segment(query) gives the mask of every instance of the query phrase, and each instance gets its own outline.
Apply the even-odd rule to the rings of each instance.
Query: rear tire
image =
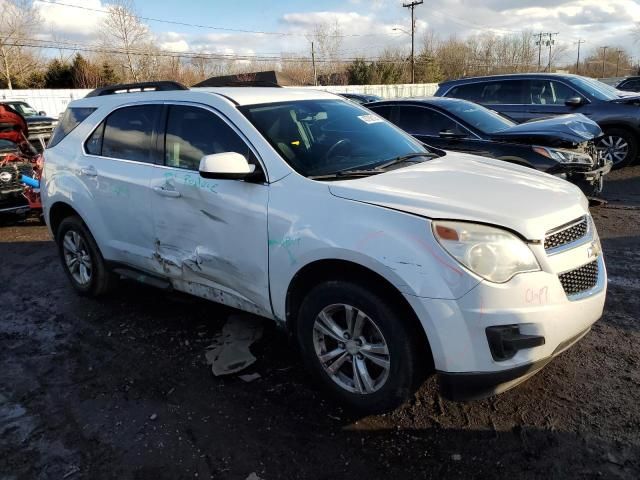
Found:
[[[109,271],[96,243],[93,237],[82,220],[75,215],[64,219],[60,224],[56,233],[56,240],[60,257],[66,274],[75,290],[81,295],[96,297],[106,294],[117,284],[117,277]]]
[[[422,367],[416,339],[421,337],[412,333],[411,324],[400,309],[383,297],[354,283],[346,281],[327,281],[313,288],[306,296],[299,311],[297,327],[298,342],[307,367],[330,394],[342,404],[363,413],[377,413],[394,409],[410,398],[422,377]],[[423,344],[425,350],[429,347]]]
[[[638,141],[630,131],[620,128],[610,128],[605,130],[605,135],[597,142],[597,147],[602,153],[605,159],[611,159],[613,162],[612,169],[618,169],[624,167],[635,161],[638,155]],[[622,153],[626,153],[625,157],[621,157]]]

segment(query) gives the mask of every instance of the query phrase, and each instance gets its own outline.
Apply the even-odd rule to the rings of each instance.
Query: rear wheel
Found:
[[[64,270],[76,291],[81,295],[98,296],[105,294],[116,284],[116,276],[109,271],[93,237],[80,218],[76,216],[64,218],[56,233],[56,240]]]
[[[385,411],[396,407],[406,401],[415,390],[422,370],[418,360],[417,347],[408,320],[402,311],[380,296],[351,282],[341,281],[330,281],[318,285],[309,292],[301,306],[298,321],[298,340],[306,363],[314,375],[338,401],[361,412],[371,413]]]
[[[623,129],[616,128],[606,129],[604,136],[598,142],[597,147],[604,159],[613,161],[613,168],[621,168],[628,165],[634,161],[638,154],[638,142],[633,134]]]

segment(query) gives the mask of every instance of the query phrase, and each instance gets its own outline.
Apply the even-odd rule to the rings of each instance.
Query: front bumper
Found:
[[[541,271],[517,275],[508,282],[499,284],[483,281],[465,295],[457,300],[425,298],[405,295],[422,323],[430,344],[436,370],[440,374],[444,392],[454,398],[477,398],[506,390],[534,374],[553,358],[581,338],[602,315],[606,293],[606,271],[603,256],[594,257],[594,237],[587,237],[569,250],[560,249],[557,253],[548,253],[541,244],[531,247],[541,264]],[[545,339],[534,346],[520,349],[507,359],[494,359],[487,332],[488,327],[515,326],[524,337]],[[594,287],[577,294],[567,295],[558,274],[575,270],[597,260],[598,272]]]
[[[568,180],[575,184],[588,196],[601,193],[604,185],[604,177],[612,170],[612,162],[608,161],[603,163],[600,167],[587,171],[572,170],[567,172],[565,175]]]
[[[457,373],[439,372],[439,383],[442,396],[450,400],[459,401],[482,399],[504,392],[518,385],[537,373],[558,355],[572,346],[585,336],[591,330],[589,328],[584,331],[558,345],[550,356],[532,363],[496,372],[488,372]]]

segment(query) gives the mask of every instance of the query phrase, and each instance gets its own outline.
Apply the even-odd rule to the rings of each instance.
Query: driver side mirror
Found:
[[[243,179],[253,174],[256,168],[255,165],[250,165],[244,155],[234,152],[225,152],[223,153],[213,154],[202,157],[199,168],[200,177],[211,179]]]
[[[439,136],[442,138],[447,139],[460,139],[465,138],[468,136],[466,134],[447,129],[448,130],[443,130],[439,132]]]
[[[41,116],[46,116],[46,112],[44,111],[40,111],[37,113]]]
[[[565,101],[565,105],[569,107],[576,107],[580,106],[584,103],[584,99],[580,97],[579,98],[578,96],[569,98]]]

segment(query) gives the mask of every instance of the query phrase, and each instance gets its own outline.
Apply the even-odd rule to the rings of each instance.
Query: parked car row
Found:
[[[612,160],[614,168],[630,164],[638,157],[640,139],[640,96],[625,94],[596,80],[575,75],[555,74],[515,74],[463,79],[441,83],[434,96],[458,98],[472,101],[494,110],[518,123],[546,117],[574,113],[581,113],[597,123],[605,133],[599,140],[598,147],[606,160]]]
[[[70,104],[46,152],[42,181],[43,214],[56,241],[65,273],[78,294],[96,296],[106,293],[123,277],[205,298],[271,319],[290,334],[313,376],[340,402],[366,412],[387,410],[406,400],[429,373],[438,373],[443,394],[454,399],[472,399],[500,393],[523,381],[582,338],[603,313],[607,279],[600,243],[585,195],[567,181],[522,165],[550,159],[543,169],[586,177],[595,155],[589,139],[600,132],[578,115],[545,123],[530,131],[465,101],[450,100],[380,103],[371,106],[408,130],[426,125],[422,113],[442,115],[434,130],[413,130],[419,140],[365,107],[324,91],[282,88],[237,88],[191,89],[169,82],[104,87]],[[462,141],[461,132],[479,142],[500,143],[523,162],[511,162],[437,148],[428,143]],[[539,135],[554,130],[553,139]]]
[[[602,190],[605,175],[610,171],[612,163],[599,154],[594,140],[604,135],[599,126],[582,115],[575,114],[518,124],[495,112],[469,101],[435,97],[426,99],[392,100],[367,104],[368,108],[395,124],[424,143],[443,149],[475,154],[498,159],[532,168],[564,178],[578,185],[587,196],[597,196]]]

